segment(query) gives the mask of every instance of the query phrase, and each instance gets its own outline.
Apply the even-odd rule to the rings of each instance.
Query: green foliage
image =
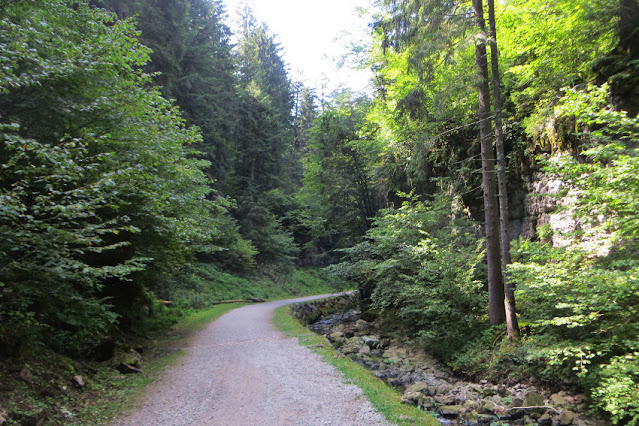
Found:
[[[383,15],[378,17],[376,24],[379,47],[372,53],[378,91],[381,95],[376,98],[372,117],[382,128],[382,135],[394,160],[393,174],[399,182],[406,180],[410,187],[422,192],[434,193],[438,190],[435,180],[443,180],[469,200],[480,186],[481,178],[475,171],[478,167],[479,144],[475,142],[477,133],[476,110],[477,106],[476,73],[474,69],[475,37],[472,14],[464,12],[472,9],[469,1],[444,2],[432,1],[416,1],[396,2],[386,1]]]
[[[253,197],[244,197],[240,199],[236,213],[239,218],[242,234],[257,250],[256,260],[259,265],[273,264],[278,266],[289,265],[296,259],[299,250],[290,232],[282,226],[281,222],[271,209],[267,202],[267,197],[263,196],[263,200]]]
[[[118,314],[139,310],[149,297],[141,287],[197,253],[217,250],[211,239],[218,231],[218,218],[223,217],[227,204],[222,200],[208,201],[209,183],[200,170],[207,163],[191,157],[186,145],[201,141],[197,128],[186,129],[176,109],[149,86],[150,78],[139,70],[148,59],[148,49],[137,43],[135,27],[128,21],[116,21],[114,15],[79,2],[73,7],[63,0],[13,2],[3,4],[0,38],[3,50],[0,78],[0,108],[3,112],[0,133],[0,197],[3,203],[0,212],[0,260],[2,338],[8,351],[17,350],[30,338],[36,341],[50,335],[50,341],[71,352],[84,341],[94,339],[114,327]]]
[[[468,336],[479,329],[486,299],[477,269],[483,257],[481,242],[474,224],[463,218],[464,213],[456,207],[456,200],[441,196],[431,203],[407,202],[398,210],[384,210],[367,234],[367,241],[343,251],[346,260],[331,268],[335,273],[358,283],[362,296],[370,298],[373,308],[388,315],[395,316],[405,330],[411,330],[432,353],[446,358],[468,340]]]
[[[252,270],[255,265],[255,257],[258,253],[255,247],[241,235],[240,227],[236,220],[229,215],[224,215],[219,218],[218,227],[219,233],[213,237],[213,243],[221,249],[210,253],[198,253],[198,259],[205,262],[209,262],[217,265],[227,271],[238,273],[246,273]]]
[[[251,191],[270,190],[282,186],[285,154],[294,141],[291,126],[292,97],[289,78],[280,52],[281,48],[275,41],[275,37],[264,24],[258,26],[248,23],[253,17],[249,15],[242,18],[247,21],[238,45],[237,56],[239,76],[239,88],[241,99],[238,114],[238,125],[236,138],[236,168],[238,189],[242,191]]]
[[[150,74],[166,98],[175,100],[188,124],[199,126],[203,138],[196,146],[198,150],[203,152],[212,163],[207,169],[208,174],[217,181],[215,186],[227,194],[232,181],[234,150],[234,136],[238,106],[235,72],[230,41],[230,31],[224,22],[224,11],[220,1],[204,0],[140,0],[132,1],[110,0],[95,0],[98,5],[113,11],[122,19],[135,17],[140,33],[139,38],[141,43],[151,48],[150,59],[144,69]]]
[[[637,399],[639,376],[639,351],[634,352],[614,357],[597,372],[598,384],[593,390],[593,395],[596,399],[599,407],[611,414],[614,424],[621,424],[635,425],[639,424],[639,402]]]
[[[325,108],[311,132],[309,151],[304,160],[304,184],[298,195],[298,199],[305,207],[302,221],[309,229],[310,238],[314,244],[330,249],[336,247],[346,247],[357,242],[369,226],[378,209],[382,196],[376,189],[382,174],[379,163],[382,147],[375,134],[377,128],[365,119],[371,103],[365,98],[353,98],[352,93],[345,93],[336,99],[335,106]]]
[[[536,0],[522,3],[513,2],[499,3],[498,19],[500,50],[503,54],[502,61],[507,67],[504,78],[507,83],[518,115],[526,119],[524,124],[535,140],[544,144],[553,143],[546,133],[547,118],[552,109],[549,105],[560,96],[560,90],[567,85],[571,87],[592,81],[595,76],[592,67],[597,58],[611,51],[617,42],[616,25],[619,0],[575,0],[556,2],[549,2],[545,0]]]

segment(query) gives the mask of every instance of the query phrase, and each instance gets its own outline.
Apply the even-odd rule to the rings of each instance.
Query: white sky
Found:
[[[284,59],[289,65],[292,79],[304,81],[306,85],[317,89],[319,96],[321,90],[326,94],[337,88],[342,84],[357,90],[365,89],[370,78],[370,72],[365,70],[349,70],[347,65],[338,70],[336,63],[348,50],[349,43],[368,44],[369,36],[367,17],[360,17],[357,6],[370,6],[371,0],[252,0],[252,5],[257,21],[266,23],[283,48]],[[223,0],[232,23],[235,21],[237,8],[241,0]]]

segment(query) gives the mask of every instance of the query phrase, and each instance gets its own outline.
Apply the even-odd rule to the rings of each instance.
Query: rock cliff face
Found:
[[[611,249],[609,235],[602,235],[602,231],[598,229],[593,231],[592,223],[603,220],[603,216],[597,216],[594,211],[592,217],[586,219],[578,219],[573,216],[575,209],[570,207],[576,200],[579,194],[576,190],[569,190],[567,194],[561,197],[557,196],[565,187],[565,183],[559,180],[550,178],[547,174],[537,171],[522,177],[519,181],[511,183],[509,190],[510,214],[510,235],[512,240],[520,237],[550,243],[556,247],[563,247],[571,245],[577,245],[596,256],[606,256]],[[575,231],[584,231],[577,241],[570,233]]]
[[[509,191],[510,211],[510,233],[512,238],[522,237],[529,239],[536,239],[540,237],[539,232],[543,225],[547,224],[554,230],[574,230],[575,224],[571,217],[570,212],[564,211],[558,212],[557,209],[561,203],[556,197],[562,186],[562,182],[555,179],[550,179],[543,172],[534,172],[522,177],[520,181],[510,185]]]

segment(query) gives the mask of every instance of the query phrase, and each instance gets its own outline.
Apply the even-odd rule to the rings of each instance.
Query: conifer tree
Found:
[[[520,336],[515,304],[514,286],[509,280],[506,272],[507,266],[511,263],[509,221],[509,205],[506,176],[506,161],[504,143],[502,116],[501,87],[501,77],[499,65],[499,53],[497,37],[494,0],[487,0],[489,20],[490,36],[489,40],[491,52],[491,67],[494,113],[495,146],[497,162],[497,177],[499,204],[501,253],[503,270],[505,309],[508,337],[512,340]]]
[[[473,10],[479,33],[475,48],[478,83],[479,106],[478,111],[482,165],[482,172],[487,262],[488,271],[489,319],[492,325],[500,324],[505,321],[504,294],[503,273],[502,275],[499,212],[497,201],[495,170],[495,158],[492,144],[491,131],[491,121],[490,94],[487,57],[485,24],[482,0],[473,0]]]

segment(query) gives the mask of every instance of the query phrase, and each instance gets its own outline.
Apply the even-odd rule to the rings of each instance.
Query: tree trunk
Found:
[[[506,184],[506,164],[503,133],[501,97],[501,82],[499,66],[499,52],[497,42],[495,18],[494,0],[487,0],[488,7],[490,34],[491,60],[493,95],[497,166],[497,174],[500,214],[500,237],[505,299],[505,311],[508,336],[510,340],[518,339],[520,332],[516,312],[514,286],[510,281],[506,269],[511,262],[510,249],[509,217],[508,194]]]
[[[619,13],[620,17],[619,24],[619,35],[620,39],[619,46],[624,52],[631,57],[636,58],[639,54],[639,31],[637,31],[639,23],[639,2],[636,0],[620,0],[619,5]]]
[[[476,66],[479,79],[478,86],[479,106],[480,142],[481,150],[483,191],[485,219],[486,248],[487,256],[489,302],[489,319],[491,326],[505,322],[504,287],[501,261],[499,227],[499,213],[495,186],[495,160],[491,137],[490,94],[486,45],[486,34],[482,0],[472,0],[473,8],[477,27],[480,31],[479,38],[476,43]]]

